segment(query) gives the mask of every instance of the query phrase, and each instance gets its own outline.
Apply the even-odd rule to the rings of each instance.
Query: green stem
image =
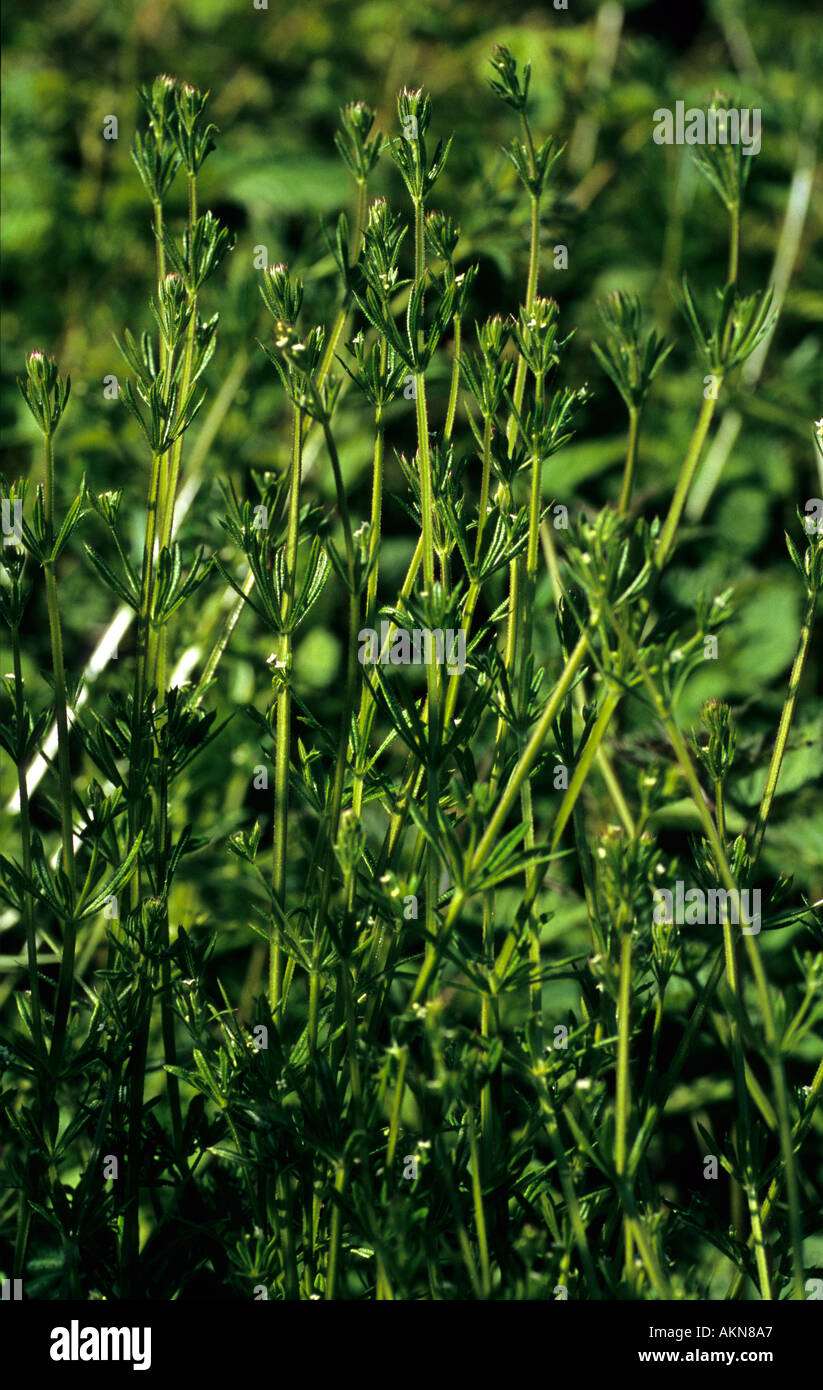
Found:
[[[74,899],[76,891],[76,877],[73,840],[72,783],[69,756],[69,740],[65,675],[61,626],[54,560],[50,558],[44,562],[44,569],[54,683],[61,827],[63,868],[70,886],[71,901],[65,926],[55,1009],[51,1054],[55,1067],[59,1063],[65,1039],[73,985],[76,938],[76,924],[74,916]],[[47,435],[46,442],[48,536],[53,543],[53,454],[51,437]]]
[[[605,746],[602,740],[596,750],[596,760],[605,784],[621,822],[629,836],[634,837],[635,833],[634,820],[615,773]],[[551,529],[544,521],[540,523],[540,536],[548,568],[551,575],[556,606],[565,596],[557,556]],[[573,693],[575,707],[579,716],[583,720],[584,699],[582,685],[577,684]]]
[[[170,928],[168,900],[166,895],[163,905],[161,928],[161,939],[164,953],[161,965],[161,1024],[165,1066],[176,1067],[177,1063],[175,1032],[175,1014],[171,996]],[[170,852],[170,844],[168,820],[168,769],[165,761],[161,764],[158,815],[158,840],[159,848],[158,881],[162,883],[166,878]],[[186,1168],[183,1150],[183,1132],[179,1085],[179,1080],[172,1072],[166,1071],[166,1084],[172,1123],[172,1132],[175,1156],[182,1175]]]
[[[618,1044],[617,1053],[615,1164],[618,1175],[622,1177],[626,1171],[626,1143],[630,1109],[629,1062],[631,979],[632,955],[632,930],[630,924],[621,930],[619,992],[617,1014]]]
[[[472,870],[476,869],[484,862],[494,845],[523,782],[529,775],[542,749],[542,745],[583,660],[588,641],[585,632],[579,639],[568,660],[553,693],[544,710],[521,757],[511,775],[505,790],[472,859]]]
[[[324,930],[330,900],[333,863],[342,807],[351,721],[357,684],[357,635],[359,628],[360,603],[355,568],[355,551],[349,510],[336,446],[328,418],[323,419],[323,428],[336,486],[338,504],[344,535],[349,595],[349,612],[346,680],[334,777],[326,825],[326,836],[322,883],[317,917],[318,931]]]
[[[343,1163],[337,1163],[334,1184],[335,1201],[333,1201],[325,1297],[329,1302],[335,1298],[341,1236],[342,1213],[339,1198],[345,1185],[345,1167]]]
[[[281,627],[278,645],[278,657],[282,670],[277,697],[272,863],[272,892],[274,901],[281,912],[285,912],[288,833],[292,638],[291,621],[296,581],[303,437],[303,412],[296,407],[294,413],[292,459],[286,545],[286,579],[281,604]],[[281,1005],[283,960],[279,931],[272,919],[269,961],[269,1000],[273,1018],[277,1018]]]
[[[395,1086],[390,1123],[389,1136],[387,1143],[385,1164],[387,1176],[391,1175],[391,1170],[394,1160],[399,1132],[399,1128],[404,1090],[405,1075],[408,1058],[408,1045],[402,1045],[399,1050],[397,1077]]]
[[[523,589],[521,684],[520,699],[522,713],[526,695],[525,683],[526,657],[531,650],[538,575],[542,488],[542,458],[536,448],[531,461],[531,482],[529,502],[529,524],[527,545],[525,582]],[[535,405],[539,406],[543,398],[544,380],[538,375],[535,379]]]
[[[467,1124],[470,1149],[472,1188],[481,1270],[482,1297],[487,1298],[491,1295],[491,1282],[487,1234],[480,1176],[480,1164],[475,1123],[473,1109],[469,1107],[467,1113]]]
[[[700,1028],[724,969],[724,953],[722,947],[717,950],[708,976],[698,995],[697,1003],[676,1050],[675,1055],[665,1074],[665,1089],[646,1110],[632,1145],[628,1160],[627,1170],[629,1174],[634,1175],[653,1136],[668,1099],[678,1080],[687,1056]]]
[[[574,1237],[583,1265],[589,1289],[595,1298],[600,1298],[599,1283],[589,1247],[586,1232],[574,1183],[559,1130],[555,1111],[543,1074],[538,1072],[539,1099],[541,1110],[553,1153]]]
[[[716,405],[716,397],[710,396],[705,398],[683,463],[669,511],[660,535],[654,558],[655,569],[661,570],[671,551],[688,494],[697,469]],[[717,379],[718,393],[722,380],[722,373]]]
[[[174,526],[174,516],[185,435],[181,434],[172,446],[170,455],[166,455],[162,467],[159,497],[159,549],[170,547]],[[187,327],[179,397],[181,405],[186,401],[191,386],[197,322],[197,291],[190,291],[188,297],[189,321]],[[152,640],[156,647],[150,667],[154,672],[158,689],[158,703],[162,702],[165,692],[166,674],[167,625],[166,622]],[[188,173],[188,213],[189,232],[192,236],[198,213],[197,198],[197,179],[195,174]],[[161,362],[163,359],[163,347],[161,334]]]
[[[25,703],[19,640],[19,624],[12,627],[12,642],[15,697],[15,717],[20,755],[16,760],[20,809],[21,844],[23,869],[27,879],[31,878],[32,871],[31,848],[31,830],[25,760],[22,747],[22,731],[24,727]],[[37,944],[30,893],[25,888],[22,895],[23,917],[26,941],[35,1047],[39,1057],[43,1056],[43,1037],[37,957]],[[13,1260],[13,1278],[23,1278],[32,1215],[25,1186],[21,1185],[18,1206],[18,1219]],[[19,589],[15,578],[15,610],[19,612]],[[27,1167],[32,1163],[29,1144]]]
[[[461,348],[461,317],[456,313],[453,320],[454,336],[452,370],[449,399],[444,430],[444,436],[446,440],[451,439],[455,418],[459,387],[459,380],[460,376],[459,363]]]
[[[792,1144],[795,1148],[802,1140],[809,1128],[816,1111],[820,1093],[823,1088],[823,1060],[818,1066],[807,1096],[804,1112],[797,1120],[792,1133]],[[770,1221],[776,1199],[780,1190],[782,1174],[779,1169],[771,1182],[765,1199],[759,1209],[761,1228],[764,1232]],[[745,1271],[738,1270],[731,1283],[726,1295],[727,1300],[733,1300],[737,1298],[745,1276]],[[747,1242],[750,1249],[754,1244],[754,1233]]]
[[[792,1261],[793,1297],[799,1301],[804,1301],[802,1224],[800,1217],[799,1192],[791,1129],[788,1096],[780,1048],[768,986],[761,958],[753,937],[744,933],[744,942],[754,977],[758,1000],[763,1018],[766,1054],[775,1094],[782,1161],[785,1173]]]
[[[763,1021],[766,1057],[774,1085],[782,1157],[785,1170],[792,1258],[794,1298],[803,1300],[802,1229],[800,1219],[797,1177],[792,1144],[787,1090],[772,1006],[762,961],[752,934],[744,929],[743,937],[753,974]],[[743,921],[739,890],[730,869],[724,846],[719,838],[714,821],[707,807],[684,740],[653,683],[635,644],[612,613],[610,618],[617,634],[626,645],[642,677],[657,713],[671,740],[679,763],[687,782],[720,876],[732,896],[738,921]],[[727,973],[734,968],[729,925],[726,921],[724,928]]]
[[[142,962],[137,983],[138,1001],[134,1046],[131,1055],[128,1089],[128,1149],[126,1163],[126,1188],[121,1241],[121,1263],[122,1297],[134,1297],[136,1293],[139,1246],[140,1171],[143,1150],[142,1139],[143,1093],[148,1050],[151,1009],[151,984],[146,963]]]
[[[730,284],[736,284],[738,277],[739,249],[740,239],[740,205],[736,201],[729,210],[730,222],[729,256],[728,263],[728,280]]]
[[[428,429],[428,417],[424,373],[419,371],[415,374],[418,451],[420,474],[424,585],[429,601],[433,601],[435,580],[433,530],[433,497]],[[431,650],[427,673],[429,759],[427,770],[427,812],[430,824],[436,825],[439,805],[439,780],[435,752],[440,740],[439,709],[439,682],[434,650]],[[426,848],[425,924],[427,936],[425,959],[434,967],[438,888],[438,862],[434,846],[430,842]],[[415,202],[415,282],[420,285],[425,272],[422,201]]]
[[[752,1235],[752,1239],[754,1247],[761,1297],[765,1301],[772,1301],[772,1294],[764,1241],[760,1210],[754,1183],[751,1181],[746,1184],[746,1190]]]
[[[633,405],[629,409],[629,428],[626,457],[621,491],[617,509],[620,515],[625,515],[628,510],[633,484],[637,458],[640,412],[639,408]]]
[[[812,592],[808,600],[791,673],[787,695],[784,703],[765,785],[752,837],[750,853],[753,863],[759,858],[768,819],[771,811],[797,700],[798,692],[809,649],[816,604],[816,592]]]
[[[384,451],[384,429],[383,408],[382,403],[376,408],[369,553],[369,570],[366,595],[365,624],[366,628],[373,628],[375,620],[378,582],[378,566],[382,519],[383,471]],[[352,806],[357,819],[361,816],[369,738],[374,710],[374,704],[369,684],[366,680],[362,683],[358,725],[359,751],[354,774],[352,798]],[[384,342],[381,349],[382,370],[386,369],[386,346]]]
[[[417,373],[416,378],[416,403],[421,494],[424,584],[429,598],[433,596],[435,578],[432,516],[433,500],[427,411],[424,378],[423,373]]]
[[[529,263],[525,307],[529,312],[537,292],[539,259],[540,200],[534,193],[531,197],[531,227]],[[513,401],[518,413],[520,413],[525,386],[527,368],[525,360],[521,355],[516,371]],[[509,454],[513,451],[517,428],[515,416],[512,412],[508,423],[507,434]],[[531,144],[531,137],[527,122],[524,115],[524,126]]]
[[[30,811],[24,751],[22,747],[22,732],[24,728],[25,701],[20,649],[19,626],[12,628],[12,644],[15,699],[15,717],[20,755],[16,761],[20,810],[20,827],[23,870],[27,880],[31,880],[32,875]],[[43,1041],[41,1009],[37,954],[37,943],[31,895],[26,888],[22,895],[23,919],[25,933],[35,1046],[38,1054],[42,1054]],[[15,601],[19,597],[15,591]]]
[[[608,690],[595,723],[591,730],[584,749],[577,762],[573,775],[554,820],[551,843],[553,849],[556,848],[582,789],[620,699],[620,692],[613,688]]]
[[[136,785],[137,770],[142,760],[142,745],[143,709],[147,686],[147,670],[149,655],[149,634],[155,572],[155,554],[157,530],[161,459],[159,455],[153,453],[151,468],[147,506],[137,630],[135,675],[132,717],[133,721],[130,760],[129,790],[130,794],[130,835],[135,840],[141,820],[140,802],[146,790]],[[140,898],[140,867],[139,860],[130,887],[132,909],[136,908]]]
[[[471,859],[469,874],[474,874],[488,856],[495,844],[523,783],[530,773],[542,750],[543,744],[581,664],[587,647],[588,636],[583,632],[570,656],[552,695],[549,699],[526,747],[511,775],[488,826]],[[469,894],[466,888],[458,888],[452,897],[441,934],[444,938],[461,913]],[[433,956],[424,961],[413,991],[411,1002],[416,1003],[425,991],[434,969],[435,960]]]

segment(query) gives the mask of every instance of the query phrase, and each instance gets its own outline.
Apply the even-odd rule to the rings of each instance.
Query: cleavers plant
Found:
[[[178,541],[178,502],[217,344],[217,314],[202,316],[234,237],[198,200],[198,177],[217,137],[200,91],[164,75],[140,93],[146,116],[132,155],[152,208],[157,263],[148,328],[123,330],[119,346],[130,374],[120,393],[142,436],[146,501],[137,547],[117,492],[65,491],[71,464],[54,453],[70,385],[43,351],[29,353],[19,387],[43,437],[44,482],[3,487],[4,514],[22,518],[3,554],[2,608],[12,648],[0,740],[16,771],[19,850],[2,856],[2,900],[19,925],[27,975],[15,995],[20,1021],[3,1046],[7,1178],[17,1207],[12,1271],[43,1297],[179,1297],[205,1276],[227,1297],[705,1299],[718,1268],[729,1297],[804,1298],[805,1145],[823,1082],[823,1065],[798,1087],[798,1047],[822,1012],[820,920],[785,876],[765,884],[759,862],[803,677],[823,575],[821,535],[786,542],[807,602],[789,687],[755,824],[731,837],[727,790],[738,746],[734,712],[720,699],[704,704],[701,733],[681,728],[677,701],[733,609],[729,592],[701,597],[687,622],[668,608],[663,585],[720,393],[773,326],[769,293],[739,294],[741,208],[749,164],[727,149],[698,157],[730,220],[729,273],[708,319],[687,281],[678,295],[696,344],[697,420],[666,515],[640,516],[636,496],[645,402],[675,345],[644,326],[638,296],[619,291],[603,307],[606,339],[593,350],[629,412],[625,460],[617,504],[563,520],[563,452],[592,393],[565,380],[570,334],[557,301],[541,292],[541,233],[563,153],[552,137],[536,142],[529,112],[530,71],[499,47],[491,87],[521,122],[507,156],[529,201],[529,253],[524,299],[468,329],[480,265],[465,265],[456,221],[432,205],[453,141],[433,138],[434,105],[422,90],[399,93],[396,134],[384,140],[364,102],[344,107],[336,146],[355,184],[355,224],[343,211],[326,236],[339,290],[332,324],[314,323],[304,278],[281,263],[263,270],[259,286],[268,321],[260,343],[291,412],[290,464],[281,474],[221,467],[223,506],[209,556]],[[257,739],[270,812],[211,842],[199,830],[189,768],[223,733],[218,699],[241,614],[269,646],[266,698],[230,711]],[[734,1103],[704,1143],[729,1176],[727,1219],[664,1197],[655,1155],[668,1105],[707,1033],[728,1067]],[[134,616],[135,640],[107,706],[88,701],[63,659],[59,561],[82,525],[89,569]],[[221,922],[187,926],[173,889],[192,855],[211,856],[239,901],[247,963],[242,989],[215,977],[210,958]],[[295,651],[309,612],[332,592],[341,609],[344,649],[336,725],[317,717],[296,680]],[[389,428],[412,405],[413,425],[396,457],[412,551],[402,583],[386,581],[384,533]],[[798,954],[793,990],[776,996],[741,900],[760,884],[765,933],[801,923],[815,945]],[[52,690],[24,685],[24,613],[42,570],[52,657]],[[681,876],[727,904],[716,929],[660,918],[654,891]],[[232,606],[202,643],[197,677],[176,677],[181,617],[222,585]],[[340,442],[351,411],[366,412],[373,438],[368,516],[356,515]],[[577,893],[590,948],[570,956],[550,927],[560,897]],[[683,864],[660,837],[659,809],[687,797],[695,835]],[[649,755],[639,768],[615,768],[616,727],[626,709],[647,730]],[[398,170],[405,200],[397,207],[368,189],[384,154]],[[441,661],[433,635],[465,641],[464,669]],[[335,505],[325,507],[307,456],[329,469]],[[573,981],[577,1006],[557,1018],[551,988]],[[167,211],[177,178],[187,183],[183,227]],[[402,672],[419,630],[429,635],[419,671]],[[40,756],[48,768],[43,792],[32,772]],[[720,1262],[697,1258],[694,1232]],[[364,633],[380,635],[364,661]]]

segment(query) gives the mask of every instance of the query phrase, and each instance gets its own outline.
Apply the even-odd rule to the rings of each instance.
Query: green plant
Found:
[[[529,259],[524,299],[464,331],[480,267],[461,267],[459,226],[431,204],[452,146],[442,137],[431,152],[432,100],[423,91],[401,91],[394,137],[372,136],[376,114],[362,102],[344,107],[337,147],[356,184],[356,224],[342,212],[327,237],[339,298],[330,329],[313,320],[305,280],[279,262],[259,282],[270,322],[260,344],[292,411],[290,466],[279,476],[252,470],[257,496],[242,497],[227,467],[219,526],[188,560],[175,523],[189,430],[203,408],[218,319],[202,317],[202,294],[233,245],[228,228],[198,206],[198,174],[215,141],[201,92],[163,76],[141,92],[148,125],[135,137],[134,160],[153,207],[157,288],[148,304],[159,334],[123,332],[124,402],[143,437],[147,494],[142,549],[134,551],[117,494],[78,489],[57,529],[53,438],[69,389],[43,353],[30,354],[20,389],[44,437],[45,482],[4,561],[3,609],[14,653],[0,737],[17,776],[21,857],[3,856],[3,901],[23,929],[28,979],[2,1059],[19,1086],[1,1097],[13,1135],[7,1170],[19,1202],[13,1269],[49,1296],[177,1296],[200,1269],[242,1295],[292,1298],[704,1298],[719,1266],[734,1298],[751,1279],[762,1299],[804,1297],[807,1177],[804,1165],[823,1069],[800,1091],[789,1079],[820,1010],[820,917],[784,876],[767,883],[763,932],[803,929],[812,942],[777,996],[742,901],[754,886],[806,662],[823,571],[820,536],[787,544],[807,600],[791,680],[755,822],[732,837],[728,813],[737,731],[728,703],[704,704],[706,740],[683,733],[677,703],[732,611],[728,593],[700,597],[689,614],[672,612],[662,589],[721,388],[770,331],[770,296],[737,293],[743,165],[705,166],[730,213],[730,276],[708,329],[685,282],[682,307],[716,391],[703,395],[667,515],[645,519],[633,494],[644,401],[675,345],[642,330],[639,299],[619,293],[605,307],[607,342],[594,350],[630,413],[620,501],[559,526],[547,496],[563,486],[563,452],[592,393],[564,379],[572,334],[555,299],[540,293],[542,214],[563,153],[551,137],[536,145],[528,108],[530,73],[499,47],[491,87],[519,116],[523,138],[505,151],[530,201]],[[688,1063],[708,1030],[734,1073],[736,1119],[703,1138],[729,1175],[732,1223],[662,1197],[650,1152]],[[57,563],[81,522],[106,538],[85,548],[89,567],[136,616],[135,648],[104,707],[78,714],[78,691],[63,666]],[[196,772],[232,720],[254,731],[270,811],[209,840],[199,827]],[[186,927],[173,891],[195,856],[218,864],[253,942],[243,989],[232,995],[210,963],[219,926]],[[336,728],[314,711],[296,682],[296,648],[310,613],[332,593],[345,611],[345,650]],[[271,644],[269,700],[207,712],[243,611]],[[412,404],[415,425],[397,462],[414,549],[400,585],[385,580],[386,430]],[[43,568],[53,656],[54,699],[34,698],[23,681],[21,630],[33,567]],[[181,613],[220,588],[231,600],[196,680],[174,681],[170,665]],[[372,467],[368,518],[357,526],[341,448],[352,397],[370,422]],[[53,717],[57,732],[56,797],[38,808],[60,826],[57,867],[33,823],[27,777]],[[680,874],[724,902],[718,924],[659,917],[656,893]],[[627,707],[650,743],[661,727],[665,742],[618,775],[609,743]],[[694,835],[684,865],[665,845],[661,817],[678,798],[688,801]],[[387,151],[409,196],[405,212],[368,197],[370,179]],[[336,506],[322,507],[306,466],[310,448],[329,468]],[[559,955],[572,897],[588,936],[583,951]],[[178,174],[186,176],[186,223],[178,238],[166,210]],[[573,989],[572,1007],[552,1013],[555,986]],[[24,480],[3,492],[9,506],[27,501]],[[56,983],[44,969],[43,947],[61,959]],[[91,953],[104,941],[108,956],[90,973]],[[671,1056],[667,1023],[683,1029]]]

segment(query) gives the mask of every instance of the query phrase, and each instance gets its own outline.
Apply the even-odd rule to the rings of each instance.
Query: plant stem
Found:
[[[177,1064],[175,1033],[175,1014],[171,996],[171,964],[169,959],[170,929],[168,895],[164,896],[161,918],[161,941],[164,955],[161,964],[161,1023],[165,1066],[174,1068]],[[168,768],[164,758],[160,766],[160,784],[158,800],[158,882],[164,882],[167,876],[170,851],[168,816]],[[186,1166],[183,1151],[183,1129],[178,1076],[166,1070],[166,1084],[172,1123],[172,1133],[176,1160],[183,1174]]]
[[[792,1131],[792,1144],[795,1148],[802,1139],[809,1128],[817,1107],[819,1095],[823,1086],[823,1060],[818,1066],[807,1096],[804,1112],[798,1119]],[[779,1192],[782,1174],[779,1169],[771,1182],[765,1199],[759,1209],[760,1226],[764,1231],[769,1222],[772,1214],[774,1203]],[[739,1269],[727,1290],[726,1298],[731,1301],[737,1297],[745,1277],[745,1272]],[[748,1243],[750,1249],[754,1244],[754,1231]]]
[[[325,1295],[327,1302],[335,1299],[341,1232],[341,1209],[339,1199],[345,1185],[345,1165],[339,1161],[336,1166],[334,1185],[335,1200],[333,1201]]]
[[[147,670],[149,654],[149,635],[154,583],[159,490],[161,469],[161,457],[153,453],[151,468],[147,506],[137,632],[135,674],[132,717],[133,721],[130,760],[130,831],[132,839],[136,838],[140,817],[139,803],[146,790],[135,784],[143,753],[142,743],[143,709],[147,688]],[[131,882],[131,907],[135,909],[140,899],[140,859]]]
[[[426,772],[426,801],[429,824],[436,828],[439,808],[439,787],[438,768],[435,759],[435,748],[440,744],[441,732],[438,710],[439,701],[438,676],[433,654],[427,670],[429,760]],[[426,847],[425,920],[427,937],[426,956],[433,961],[435,949],[434,940],[437,930],[438,862],[434,845],[429,841]]]
[[[595,755],[600,772],[622,825],[630,837],[634,837],[636,832],[633,816],[620,786],[602,738],[598,744]],[[551,530],[545,522],[540,523],[540,536],[545,558],[552,580],[556,606],[565,596],[556,551]],[[579,682],[572,693],[578,715],[583,721],[584,699],[582,686]]]
[[[20,810],[20,828],[23,871],[28,881],[32,878],[30,810],[26,778],[25,752],[22,742],[25,713],[25,699],[21,659],[19,625],[15,625],[11,632],[15,697],[15,719],[20,755],[16,761]],[[37,955],[37,939],[34,923],[32,898],[28,889],[24,889],[22,896],[23,918],[26,944],[35,1046],[38,1054],[42,1054],[43,1041],[41,1007]],[[15,600],[18,599],[18,587],[15,581]]]
[[[382,401],[376,408],[369,552],[369,571],[366,591],[365,628],[374,628],[378,581],[380,538],[381,534],[384,448],[384,429],[385,431]],[[362,683],[358,725],[359,748],[353,783],[352,804],[355,815],[359,818],[362,812],[362,803],[365,780],[365,769],[368,753],[368,741],[374,709],[374,704],[369,684],[366,680]],[[382,367],[385,371],[386,357],[386,346],[384,342],[381,352]]]
[[[469,874],[475,873],[488,856],[495,844],[522,784],[529,775],[541,751],[545,739],[583,659],[588,642],[587,634],[583,632],[565,666],[557,685],[542,714],[525,749],[511,775],[488,826],[471,859]],[[458,917],[469,895],[469,889],[458,886],[451,900],[442,931],[443,938]],[[427,987],[434,968],[435,958],[427,956],[416,982],[410,1003],[417,1003]]]
[[[768,820],[771,811],[797,700],[800,683],[809,649],[816,604],[816,591],[809,595],[791,673],[787,695],[783,707],[765,786],[752,836],[750,852],[753,864],[759,857]]]
[[[618,514],[627,515],[633,484],[637,458],[640,412],[639,408],[633,405],[629,407],[629,427],[626,457],[622,484],[618,507]]]
[[[461,316],[455,313],[453,321],[454,336],[452,370],[449,399],[444,430],[444,436],[447,441],[452,435],[458,397],[460,372],[459,363],[461,348]]]
[[[774,1085],[782,1158],[785,1167],[792,1257],[794,1298],[803,1300],[802,1234],[799,1211],[799,1197],[790,1126],[788,1098],[775,1021],[762,962],[753,936],[744,927],[743,936],[753,974],[763,1020],[766,1057]],[[732,895],[738,921],[743,921],[739,890],[731,872],[725,850],[705,801],[683,738],[650,678],[644,662],[632,640],[612,612],[611,621],[618,635],[626,644],[649,692],[658,715],[671,739],[679,764],[688,784],[707,838],[711,846],[719,875]],[[727,973],[731,970],[736,983],[729,922],[723,923]]]
[[[322,884],[317,919],[318,931],[324,931],[330,899],[334,848],[337,840],[342,806],[351,722],[357,683],[357,639],[360,605],[355,568],[355,552],[349,510],[336,446],[328,418],[323,419],[323,428],[336,486],[338,504],[344,535],[349,595],[349,612],[346,680],[333,785],[326,824],[326,837]],[[319,939],[315,936],[315,947]]]
[[[292,640],[291,621],[296,581],[303,437],[303,412],[295,406],[293,425],[292,460],[286,546],[286,573],[281,605],[281,626],[278,647],[278,658],[282,671],[277,698],[272,862],[272,891],[274,900],[281,912],[285,913],[289,794],[289,749],[290,745]],[[274,919],[272,923],[269,959],[269,1000],[273,1018],[277,1019],[281,1006],[282,980],[282,948]]]
[[[729,209],[730,221],[730,230],[728,268],[728,284],[736,284],[738,277],[739,249],[740,241],[740,204],[736,200]]]
[[[428,418],[424,373],[418,369],[415,373],[415,391],[422,527],[424,588],[429,601],[433,601],[435,580],[433,530],[433,499]],[[426,672],[427,681],[429,757],[426,774],[427,799],[427,813],[430,825],[437,826],[439,800],[439,782],[435,750],[439,746],[441,731],[439,721],[439,678],[433,646]],[[425,903],[424,908],[427,939],[425,958],[434,964],[438,886],[438,863],[434,846],[429,842],[426,847]],[[415,260],[415,288],[423,285],[425,274],[425,247],[422,198],[414,200]],[[421,327],[417,336],[417,352],[422,348],[423,332]]]
[[[74,914],[76,879],[73,837],[73,795],[69,753],[66,683],[61,624],[53,553],[43,563],[49,624],[54,688],[54,702],[57,743],[63,869],[69,885],[70,894],[69,913],[65,921],[63,942],[54,1016],[51,1055],[54,1066],[59,1065],[66,1034],[73,984],[76,941],[76,925]],[[47,543],[54,546],[54,453],[51,433],[45,436],[45,490]]]
[[[20,806],[21,845],[23,870],[27,880],[31,879],[32,870],[31,851],[31,830],[24,750],[22,741],[25,711],[25,701],[20,651],[19,623],[11,631],[15,696],[15,721],[20,755],[16,760]],[[35,1050],[39,1058],[44,1057],[42,1022],[37,956],[37,940],[34,925],[32,900],[28,889],[24,889],[22,895],[23,922],[25,931]],[[13,1260],[13,1278],[22,1278],[25,1270],[26,1256],[31,1224],[31,1212],[25,1186],[21,1185],[18,1207],[18,1221]],[[19,586],[15,578],[15,607],[19,601]],[[43,1083],[37,1083],[42,1105]],[[26,1167],[31,1163],[30,1144]]]
[[[128,1149],[126,1161],[126,1188],[121,1240],[121,1263],[122,1297],[136,1297],[137,1264],[139,1252],[140,1165],[143,1151],[142,1137],[143,1093],[148,1050],[152,997],[151,985],[146,964],[141,962],[142,967],[137,983],[137,1014],[134,1046],[131,1054],[128,1085]]]
[[[531,225],[529,263],[525,305],[526,310],[530,311],[537,291],[539,262],[540,202],[536,195],[531,194]],[[527,367],[525,360],[521,355],[518,361],[516,372],[513,399],[516,410],[520,413],[525,386]],[[510,455],[513,449],[517,428],[516,418],[512,412],[508,423],[507,438]],[[527,121],[524,114],[523,123],[531,145],[531,136]]]
[[[470,1145],[472,1188],[478,1243],[480,1255],[482,1296],[488,1298],[491,1292],[491,1283],[488,1244],[482,1194],[477,1136],[473,1110],[470,1105],[467,1111],[467,1125]]]
[[[387,1143],[385,1164],[387,1175],[390,1174],[396,1150],[404,1089],[405,1075],[408,1058],[408,1047],[404,1044],[399,1050],[397,1076],[392,1107],[389,1132],[389,1137]]]
[[[556,848],[575,805],[580,792],[588,776],[596,754],[601,744],[620,699],[620,692],[613,687],[607,691],[597,718],[591,730],[584,749],[577,761],[573,775],[557,813],[553,824],[551,846]]]
[[[674,494],[658,543],[654,558],[655,569],[661,570],[672,548],[689,491],[700,460],[701,454],[716,406],[716,397],[710,396],[705,398],[683,463]],[[717,379],[718,394],[722,383],[722,374]]]
[[[620,940],[619,994],[617,1010],[617,1023],[618,1035],[616,1101],[615,1158],[616,1171],[621,1178],[626,1173],[626,1141],[630,1108],[629,1069],[630,1013],[632,952],[632,928],[630,923],[621,929]]]
[[[160,506],[159,549],[170,548],[174,526],[174,515],[184,443],[184,431],[174,442],[165,462],[160,491]],[[186,402],[191,387],[197,324],[197,311],[198,295],[193,289],[188,296],[188,307],[190,316],[187,327],[183,362],[180,380],[179,399],[181,406]],[[167,623],[164,623],[157,637],[157,646],[155,671],[158,690],[158,702],[162,702],[165,692],[165,680]],[[197,182],[195,174],[188,174],[189,230],[192,235],[197,218]]]
[[[772,1294],[762,1228],[759,1203],[753,1181],[746,1183],[746,1190],[752,1235],[755,1253],[761,1297],[765,1301],[772,1301]]]
[[[537,1073],[540,1107],[554,1157],[574,1236],[581,1258],[589,1288],[594,1298],[600,1298],[599,1283],[589,1247],[575,1186],[559,1131],[556,1114],[543,1074]]]

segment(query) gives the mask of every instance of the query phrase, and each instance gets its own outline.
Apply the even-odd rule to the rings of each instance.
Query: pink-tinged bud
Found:
[[[27,371],[31,379],[43,383],[47,382],[52,374],[56,374],[55,361],[53,356],[48,356],[41,350],[37,349],[28,354],[26,361]]]

